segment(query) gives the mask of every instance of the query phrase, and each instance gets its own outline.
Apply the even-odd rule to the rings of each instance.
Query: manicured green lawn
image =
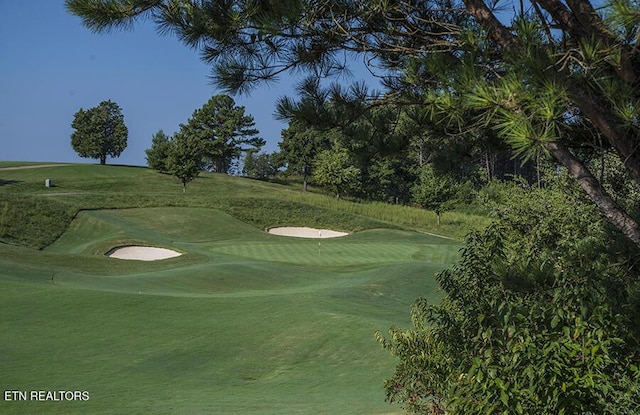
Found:
[[[401,410],[384,402],[383,381],[393,373],[395,361],[374,341],[375,330],[386,331],[391,325],[408,326],[410,305],[419,295],[435,301],[441,296],[433,275],[456,259],[459,243],[356,214],[293,199],[288,188],[249,180],[208,175],[193,183],[185,196],[173,179],[142,168],[81,165],[51,168],[0,172],[0,212],[5,204],[9,213],[15,200],[55,200],[54,216],[66,209],[76,216],[59,237],[50,238],[56,227],[42,233],[54,241],[40,250],[0,243],[0,390],[88,390],[91,399],[79,402],[0,401],[0,413],[205,414],[389,414]],[[151,262],[110,259],[103,254],[113,246],[135,243],[171,248],[183,253],[182,257]],[[320,241],[270,235],[263,229],[279,225],[324,226],[351,232],[348,237]],[[59,188],[46,189],[38,185],[43,173],[58,177]],[[35,224],[45,223],[47,204],[34,217]],[[43,196],[49,189],[61,195]]]

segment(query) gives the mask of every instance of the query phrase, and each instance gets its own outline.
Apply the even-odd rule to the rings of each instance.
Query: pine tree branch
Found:
[[[545,143],[545,147],[555,159],[568,169],[569,173],[573,176],[590,198],[596,205],[602,214],[628,238],[638,246],[640,247],[640,227],[637,222],[618,206],[587,167],[565,147],[558,142]]]

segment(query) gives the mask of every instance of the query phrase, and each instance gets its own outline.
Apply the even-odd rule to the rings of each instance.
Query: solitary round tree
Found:
[[[81,108],[74,116],[72,126],[75,130],[71,136],[71,143],[72,147],[81,157],[99,159],[101,165],[106,164],[106,156],[118,157],[126,147],[127,143],[128,131],[120,107],[115,103],[109,100],[102,102],[96,107],[85,110]]]

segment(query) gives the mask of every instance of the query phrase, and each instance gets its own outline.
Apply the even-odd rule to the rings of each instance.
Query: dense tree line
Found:
[[[279,117],[289,121],[289,127],[282,132],[279,152],[270,155],[281,170],[272,170],[272,178],[278,175],[301,177],[305,191],[309,182],[337,196],[405,204],[427,208],[436,212],[438,223],[444,211],[473,203],[477,192],[493,180],[511,180],[521,177],[531,184],[541,184],[541,172],[549,166],[549,162],[540,158],[529,160],[511,154],[506,146],[500,144],[488,129],[464,135],[449,136],[440,131],[414,106],[400,106],[388,103],[382,96],[372,101],[373,95],[362,89],[347,96],[338,85],[323,89],[316,83],[301,86],[298,101],[288,97],[281,99],[278,109]]]

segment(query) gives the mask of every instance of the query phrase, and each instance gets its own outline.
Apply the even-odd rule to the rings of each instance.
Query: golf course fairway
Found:
[[[282,202],[290,188],[242,179],[206,175],[194,182],[185,196],[171,178],[146,169],[110,166],[73,165],[0,172],[0,203],[6,235],[20,236],[6,223],[12,204],[19,198],[51,212],[71,210],[73,218],[61,233],[38,249],[15,243],[0,243],[0,365],[0,414],[400,414],[401,408],[384,402],[383,381],[394,373],[395,360],[375,341],[374,331],[410,325],[410,306],[418,296],[437,301],[441,294],[433,275],[456,260],[460,243],[401,227],[293,199]],[[181,253],[177,257],[153,261],[115,259],[104,255],[115,247],[129,245],[157,247]],[[267,234],[268,226],[316,226],[350,233],[345,237],[318,240]],[[60,185],[49,194],[39,184],[45,175]],[[33,213],[36,224],[23,226],[49,226],[46,218]],[[270,213],[277,202],[283,207],[276,215]]]

